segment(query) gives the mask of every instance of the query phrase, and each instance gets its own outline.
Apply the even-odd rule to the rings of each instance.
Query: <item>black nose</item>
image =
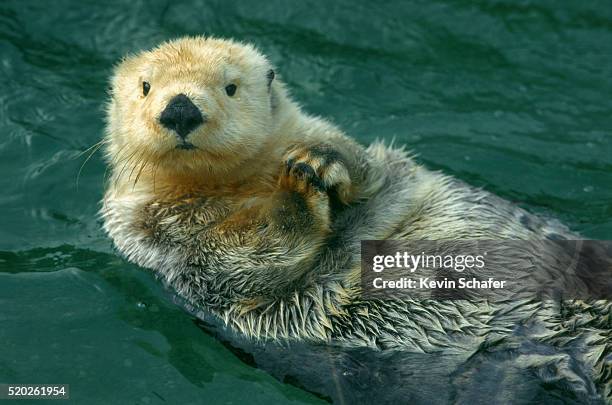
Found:
[[[174,131],[184,140],[190,132],[205,121],[200,111],[186,95],[182,94],[178,94],[170,100],[166,107],[162,112],[160,117],[160,121],[163,126]]]

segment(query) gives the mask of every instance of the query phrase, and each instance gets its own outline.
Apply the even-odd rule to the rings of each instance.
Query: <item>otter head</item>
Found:
[[[274,72],[270,63],[252,47],[226,40],[198,37],[167,42],[154,49],[124,59],[116,69],[112,82],[111,100],[108,110],[108,150],[111,162],[117,169],[123,162],[129,168],[137,163],[170,175],[197,173],[212,175],[235,169],[261,151],[273,132],[275,126],[273,101],[275,85],[273,86]]]

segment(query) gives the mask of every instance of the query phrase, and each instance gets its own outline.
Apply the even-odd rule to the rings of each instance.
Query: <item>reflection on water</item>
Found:
[[[72,384],[72,394],[138,403],[199,403],[204,398],[238,402],[245,398],[257,402],[317,402],[319,398],[275,380],[261,370],[247,366],[194,324],[191,317],[176,306],[151,276],[117,258],[97,219],[105,168],[99,153],[84,166],[77,190],[75,177],[86,156],[78,156],[101,138],[108,77],[114,64],[124,53],[146,48],[166,39],[189,34],[214,34],[254,42],[276,65],[280,76],[308,111],[329,117],[364,144],[378,137],[408,145],[429,168],[440,169],[543,214],[555,216],[590,238],[612,239],[612,97],[612,10],[606,0],[570,4],[506,0],[393,2],[375,6],[371,2],[342,0],[323,5],[313,1],[287,3],[114,0],[109,2],[59,0],[53,3],[17,0],[0,2],[0,240],[0,341],[8,347],[0,355],[0,381],[22,380],[35,373],[40,383],[62,377]],[[494,378],[494,369],[473,374],[479,378]],[[435,359],[431,367],[449,366],[450,359]],[[431,396],[443,391],[443,385],[431,385]],[[360,378],[344,380],[344,384],[358,387]],[[505,360],[495,359],[489,367],[501,367]]]

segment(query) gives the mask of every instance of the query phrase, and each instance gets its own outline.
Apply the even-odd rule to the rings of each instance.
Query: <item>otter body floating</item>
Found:
[[[612,398],[611,302],[577,302],[526,301],[509,303],[421,300],[363,300],[360,293],[360,240],[393,239],[432,240],[445,239],[574,239],[578,237],[560,224],[538,218],[493,195],[419,166],[402,150],[376,143],[364,149],[328,121],[306,114],[292,101],[270,62],[251,46],[226,40],[199,37],[176,40],[123,60],[113,75],[106,137],[108,163],[112,172],[103,207],[104,227],[121,253],[130,260],[152,270],[192,306],[214,314],[242,336],[259,340],[287,340],[419,353],[441,352],[460,355],[511,348],[517,365],[541,377],[544,385],[554,380],[587,398]],[[521,352],[531,344],[540,347],[537,357]]]

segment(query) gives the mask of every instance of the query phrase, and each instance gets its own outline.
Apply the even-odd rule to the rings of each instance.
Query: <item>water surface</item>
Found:
[[[108,77],[121,56],[182,35],[212,34],[252,42],[268,55],[305,110],[328,117],[365,145],[378,137],[408,146],[427,167],[441,170],[521,204],[529,210],[560,219],[589,238],[612,240],[612,8],[607,0],[568,4],[553,1],[436,1],[388,2],[385,7],[361,0],[327,2],[125,1],[17,1],[0,2],[0,255],[0,382],[33,383],[71,383],[72,398],[81,403],[200,403],[204,398],[211,403],[317,403],[320,399],[243,362],[213,338],[204,333],[149,274],[116,256],[96,217],[103,190],[104,164],[98,153],[84,166],[77,189],[76,175],[86,156],[78,156],[101,138]]]

